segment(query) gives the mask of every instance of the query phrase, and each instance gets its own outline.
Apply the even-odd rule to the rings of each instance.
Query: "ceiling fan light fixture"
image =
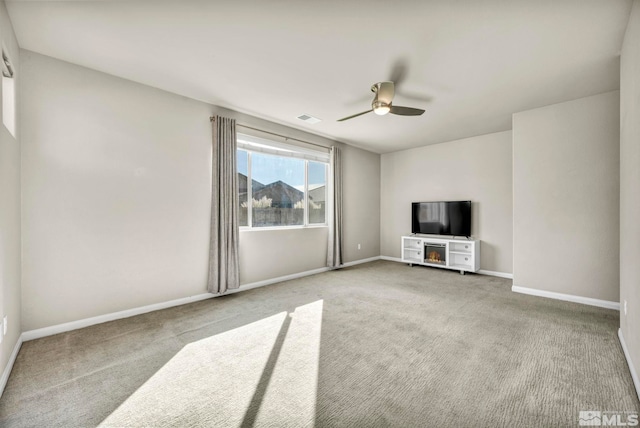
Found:
[[[399,106],[392,104],[395,91],[393,81],[377,82],[371,87],[371,91],[375,93],[375,96],[371,104],[371,109],[366,111],[342,118],[336,121],[341,122],[348,120],[373,112],[377,115],[385,115],[389,113],[401,116],[418,116],[423,114],[425,110],[416,108]]]
[[[390,112],[391,106],[388,104],[376,101],[372,104],[372,108],[375,114],[380,115],[385,115]]]

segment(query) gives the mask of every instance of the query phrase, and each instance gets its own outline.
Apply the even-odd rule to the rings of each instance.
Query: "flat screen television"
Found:
[[[461,236],[471,237],[471,201],[441,201],[439,202],[412,202],[412,233],[418,234]]]

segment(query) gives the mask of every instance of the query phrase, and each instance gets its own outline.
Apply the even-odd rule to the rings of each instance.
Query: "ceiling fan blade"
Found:
[[[397,90],[396,92],[400,97],[405,98],[411,100],[422,102],[429,102],[433,101],[433,97],[426,95],[422,95],[411,93],[406,92],[403,90]]]
[[[409,116],[416,116],[421,115],[426,111],[422,109],[408,107],[398,106],[392,105],[391,108],[390,113],[398,115]]]
[[[394,62],[389,80],[395,83],[396,86],[398,86],[406,79],[408,66],[407,60],[403,58],[399,58]]]
[[[373,111],[373,109],[372,109],[362,112],[336,120],[339,122],[344,121],[369,113]]]
[[[380,82],[375,84],[374,87],[377,87],[376,93],[376,97],[377,101],[387,104],[391,104],[395,93],[394,83],[390,81],[385,82]]]

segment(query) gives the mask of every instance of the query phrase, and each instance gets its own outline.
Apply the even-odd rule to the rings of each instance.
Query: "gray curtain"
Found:
[[[331,192],[330,196],[331,206],[331,211],[329,214],[329,228],[328,251],[327,263],[328,267],[338,268],[343,264],[342,256],[343,252],[342,239],[342,165],[340,149],[335,146],[331,148],[330,155]]]
[[[236,124],[235,120],[218,116],[211,117],[213,135],[212,154],[212,193],[210,239],[209,266],[207,290],[212,293],[219,294],[225,293],[229,289],[239,288],[239,249],[238,192]]]

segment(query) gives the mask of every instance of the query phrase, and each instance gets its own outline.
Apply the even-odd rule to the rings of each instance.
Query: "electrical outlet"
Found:
[[[626,317],[627,313],[627,302],[625,299],[624,304],[624,314]]]
[[[3,321],[3,334],[6,335],[8,330],[8,320],[7,316],[4,316]]]
[[[358,250],[361,250],[361,244],[358,244]]]

